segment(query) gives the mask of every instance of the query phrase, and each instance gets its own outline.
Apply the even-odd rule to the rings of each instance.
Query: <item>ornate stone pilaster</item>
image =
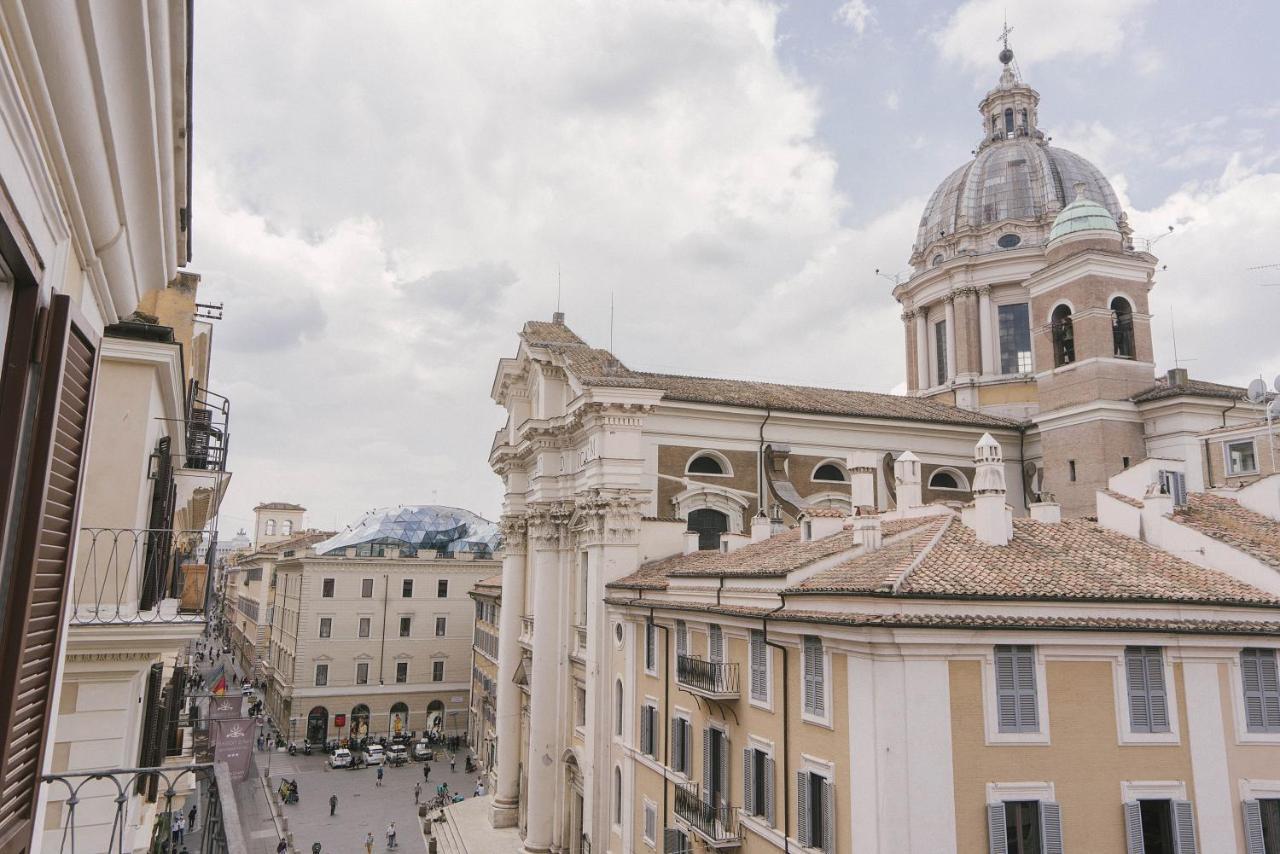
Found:
[[[527,522],[523,515],[507,514],[499,521],[504,543],[499,632],[499,674],[496,687],[497,693],[496,728],[497,738],[497,777],[490,823],[495,827],[509,827],[517,824],[519,800],[519,751],[521,732],[521,692],[514,679],[522,654],[519,642],[524,607],[527,572],[526,544]]]

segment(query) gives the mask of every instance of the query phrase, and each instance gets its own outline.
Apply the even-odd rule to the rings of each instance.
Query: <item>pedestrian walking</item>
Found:
[[[421,783],[416,783],[414,789],[415,805],[419,804],[420,800],[421,788]]]
[[[174,825],[175,837],[177,844],[182,845],[186,828],[185,824],[185,820],[181,812],[179,811]]]
[[[386,833],[388,844],[388,848],[396,848],[397,846],[396,838],[397,834],[394,821],[392,821],[387,828]]]
[[[286,854],[288,847],[288,842],[283,838],[279,840],[276,850],[276,854]]]
[[[364,843],[366,854],[372,854],[374,843],[374,839],[371,832],[368,832]]]
[[[330,809],[330,813],[331,817],[335,815],[336,808],[338,801],[336,794],[331,794],[329,801]]]
[[[429,781],[430,767],[430,762],[426,761],[423,766],[424,782]]]
[[[456,772],[456,759],[455,755],[451,754],[450,757],[450,765],[451,773]]]
[[[194,829],[197,812],[197,808],[194,802],[189,809],[188,816],[187,825],[189,829]]]
[[[380,765],[377,769],[376,778],[377,776],[376,786],[381,788],[383,781],[383,767]]]

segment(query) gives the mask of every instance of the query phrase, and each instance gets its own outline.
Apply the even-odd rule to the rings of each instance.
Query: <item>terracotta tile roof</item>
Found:
[[[933,422],[988,428],[1016,428],[1020,422],[967,410],[928,399],[870,392],[635,371],[628,368],[607,350],[591,347],[563,324],[528,320],[520,333],[526,342],[546,348],[563,357],[568,367],[583,384],[589,386],[663,390],[665,400],[700,403],[815,414]]]
[[[502,576],[500,573],[481,580],[475,583],[474,588],[482,588],[501,589],[502,583]]]
[[[1060,523],[1043,523],[1028,519],[1014,519],[1014,538],[1004,547],[979,543],[972,530],[957,520],[949,526],[900,583],[894,595],[950,599],[994,599],[1181,602],[1280,605],[1280,599],[1216,571],[1201,567],[1088,520],[1066,520]],[[795,593],[838,592],[876,593],[885,578],[902,566],[903,555],[884,548],[853,569],[832,568],[813,577]],[[877,566],[876,555],[885,555]],[[923,535],[916,540],[926,546]]]
[[[1170,384],[1167,377],[1160,377],[1153,386],[1132,396],[1131,401],[1139,403],[1186,395],[1216,398],[1230,400],[1239,400],[1244,398],[1245,389],[1239,387],[1198,380],[1192,380],[1174,385]]]
[[[261,554],[278,555],[289,549],[302,549],[334,536],[336,532],[308,530],[287,539],[267,544],[249,551],[236,553],[229,559],[235,562],[251,563],[253,556]]]
[[[844,518],[848,516],[847,512],[838,508],[823,506],[811,506],[803,508],[802,515],[813,518]]]
[[[278,510],[301,511],[306,509],[299,505],[285,502],[269,502],[256,505],[254,510]]]
[[[788,592],[872,591],[891,590],[921,556],[923,551],[945,526],[952,523],[954,516],[908,520],[916,523],[914,529],[890,539],[876,552],[860,555],[822,572],[792,588]]]
[[[1141,509],[1144,505],[1141,501],[1110,489],[1102,489],[1101,492],[1109,497],[1133,507]]]
[[[1273,567],[1280,569],[1280,522],[1242,506],[1234,499],[1210,493],[1190,493],[1186,508],[1176,508],[1173,514],[1174,520],[1233,547]]]
[[[949,516],[950,514],[931,515],[883,520],[881,525],[882,537],[887,538],[906,531],[912,530],[930,522],[936,518]]]
[[[1108,617],[1055,617],[1027,615],[966,614],[915,614],[909,613],[873,614],[844,611],[797,610],[786,609],[780,612],[768,608],[675,602],[614,596],[605,598],[607,604],[618,606],[654,607],[661,610],[693,612],[750,618],[767,617],[779,621],[877,628],[986,629],[1030,629],[1045,630],[1166,632],[1177,634],[1219,634],[1274,635],[1280,631],[1280,621],[1244,620],[1215,620]]]

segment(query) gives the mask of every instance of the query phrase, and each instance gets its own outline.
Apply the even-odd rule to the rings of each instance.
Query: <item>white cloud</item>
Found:
[[[850,28],[859,36],[863,35],[868,25],[874,16],[874,11],[865,0],[846,0],[837,10],[834,16],[834,20]]]
[[[900,105],[900,94],[895,90],[887,93],[885,100],[886,107],[891,110],[898,110]]]
[[[944,59],[976,71],[987,72],[997,67],[998,37],[1006,17],[1014,32],[1011,41],[1021,67],[1056,59],[1081,59],[1112,56],[1125,44],[1129,35],[1140,28],[1142,11],[1152,0],[1076,0],[1070,3],[1048,3],[1041,0],[967,0],[947,20],[941,29],[932,36]]]

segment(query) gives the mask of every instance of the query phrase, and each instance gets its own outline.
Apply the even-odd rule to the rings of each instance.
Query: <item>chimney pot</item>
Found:
[[[699,551],[699,533],[695,531],[686,531],[684,535],[684,549],[683,553],[687,555]]]
[[[1183,368],[1172,368],[1167,373],[1167,379],[1170,386],[1175,387],[1185,385],[1188,381],[1189,377],[1187,369]]]

